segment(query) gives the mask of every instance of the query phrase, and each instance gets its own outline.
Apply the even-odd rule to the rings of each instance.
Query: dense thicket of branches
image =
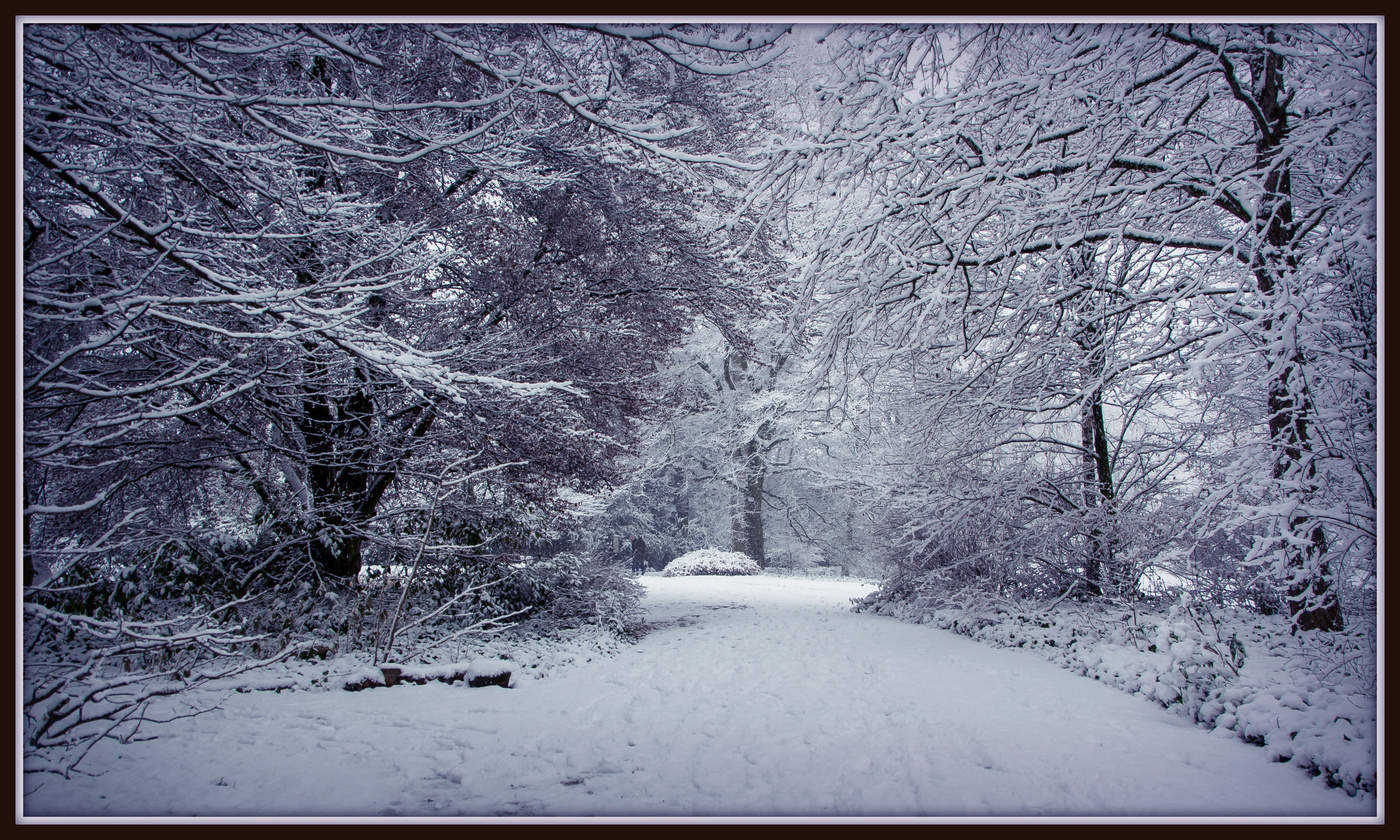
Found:
[[[886,528],[900,562],[1052,596],[1074,584],[1087,593],[1135,594],[1150,568],[1169,568],[1178,580],[1226,564],[1238,590],[1276,589],[1301,629],[1339,629],[1342,570],[1364,589],[1373,584],[1375,542],[1376,32],[1369,26],[1095,26],[842,29],[828,36],[833,72],[819,88],[823,116],[769,168],[765,182],[790,202],[826,201],[826,221],[804,263],[807,296],[824,323],[823,372],[836,384],[868,376],[875,388],[855,403],[885,439]]]
[[[386,530],[386,496],[409,504],[413,482],[458,458],[466,469],[494,471],[472,495],[488,509],[548,504],[560,482],[589,486],[604,478],[643,369],[671,340],[677,326],[700,312],[727,321],[744,297],[702,226],[685,174],[657,160],[720,160],[738,94],[713,92],[686,63],[714,72],[688,43],[526,27],[27,27],[25,39],[25,511],[31,558],[47,569],[75,551],[103,554],[187,528],[214,510],[261,523],[283,565],[305,562],[336,576],[356,574],[365,537]]]
[[[563,531],[561,490],[589,491],[616,479],[615,460],[635,432],[629,423],[652,397],[651,366],[697,316],[727,325],[751,308],[751,284],[712,229],[727,211],[744,131],[764,110],[735,75],[772,58],[775,28],[479,25],[39,25],[23,29],[23,212],[24,579],[32,626],[58,626],[69,613],[108,618],[199,614],[279,585],[305,603],[308,589],[354,581],[364,566],[531,553]]]

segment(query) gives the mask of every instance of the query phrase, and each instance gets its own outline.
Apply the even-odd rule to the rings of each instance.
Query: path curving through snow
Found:
[[[1145,701],[1058,668],[1028,652],[987,647],[951,633],[850,611],[850,600],[870,588],[850,581],[769,577],[648,578],[646,606],[654,630],[615,657],[557,667],[546,679],[519,681],[513,690],[428,684],[358,692],[316,691],[234,694],[217,711],[171,724],[153,742],[104,746],[90,759],[101,777],[26,778],[25,815],[530,816],[1186,816],[1290,815],[1375,816],[1375,799],[1352,799],[1238,741],[1217,738]]]

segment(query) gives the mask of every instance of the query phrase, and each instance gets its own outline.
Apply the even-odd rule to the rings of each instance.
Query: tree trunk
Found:
[[[309,544],[309,553],[321,572],[338,577],[352,577],[361,570],[363,536],[355,532],[355,525],[364,518],[364,507],[370,491],[373,447],[371,428],[374,406],[367,374],[357,367],[355,372],[358,383],[342,383],[324,359],[325,349],[319,340],[309,339],[303,342],[302,414],[297,420],[305,443],[310,512],[315,522]],[[317,264],[314,247],[307,245],[299,249],[297,279],[300,285],[311,286],[316,282],[313,266]]]
[[[750,441],[736,451],[736,457],[739,462],[738,477],[738,492],[732,524],[732,538],[733,550],[747,554],[761,567],[766,567],[765,542],[762,513],[763,495],[766,473],[765,466],[760,455],[760,442],[756,439]]]
[[[762,512],[764,484],[766,480],[765,443],[772,433],[771,424],[766,421],[760,424],[757,433],[734,451],[736,466],[736,495],[731,518],[731,543],[734,551],[748,554],[761,568],[766,565]],[[734,394],[737,402],[741,394],[751,394],[757,385],[749,375],[749,360],[736,350],[727,355],[724,361],[724,383]]]
[[[340,389],[325,365],[317,357],[318,348],[313,345],[307,351],[302,415],[299,419],[307,454],[307,487],[316,524],[310,544],[310,554],[322,572],[339,577],[351,576],[360,572],[362,536],[354,532],[370,489],[372,399],[363,389],[354,389],[348,397],[337,397],[334,392]]]
[[[673,503],[671,528],[673,534],[685,534],[689,532],[689,525],[691,517],[691,483],[684,466],[679,466],[669,471],[667,481]]]
[[[1091,595],[1127,596],[1134,586],[1116,560],[1112,531],[1115,514],[1115,492],[1103,408],[1103,384],[1107,353],[1107,327],[1097,309],[1098,293],[1089,277],[1094,268],[1092,251],[1085,250],[1071,255],[1071,264],[1076,280],[1092,284],[1080,294],[1077,315],[1079,326],[1076,340],[1084,355],[1081,367],[1081,386],[1084,390],[1080,410],[1082,479],[1081,496],[1087,527],[1087,543],[1084,565],[1088,591]]]
[[[1082,495],[1085,517],[1088,521],[1088,542],[1085,559],[1085,573],[1089,594],[1096,596],[1115,593],[1112,546],[1105,534],[1104,527],[1112,497],[1112,480],[1104,435],[1101,389],[1095,389],[1083,399],[1080,417],[1083,472]]]
[[[1256,148],[1256,169],[1262,176],[1263,193],[1256,208],[1254,222],[1258,245],[1253,261],[1253,272],[1268,315],[1263,322],[1263,334],[1272,338],[1267,351],[1273,379],[1268,384],[1268,426],[1273,478],[1298,507],[1304,509],[1318,489],[1307,421],[1313,409],[1304,371],[1306,361],[1295,337],[1296,327],[1277,310],[1295,280],[1297,264],[1291,248],[1297,231],[1292,211],[1290,165],[1280,153],[1288,132],[1282,55],[1264,47],[1251,56],[1252,92],[1264,123]],[[1284,534],[1280,544],[1286,572],[1287,601],[1296,629],[1339,631],[1344,626],[1327,553],[1327,542],[1322,523],[1304,513],[1291,513],[1283,524]],[[1276,43],[1277,35],[1269,29],[1265,43]]]

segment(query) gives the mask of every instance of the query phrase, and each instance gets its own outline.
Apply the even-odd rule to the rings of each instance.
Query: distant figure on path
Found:
[[[640,536],[636,536],[631,540],[632,562],[632,572],[635,574],[644,574],[647,567],[645,556],[646,548],[644,541]]]

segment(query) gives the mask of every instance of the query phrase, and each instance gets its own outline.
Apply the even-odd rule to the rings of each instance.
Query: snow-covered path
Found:
[[[111,771],[97,778],[26,779],[26,815],[749,815],[863,816],[1066,815],[1375,815],[1375,801],[1349,798],[1289,766],[1269,763],[1265,751],[1212,736],[1144,701],[1060,669],[1028,652],[990,648],[943,631],[849,611],[849,599],[869,589],[848,581],[760,578],[647,578],[647,610],[656,630],[615,658],[559,667],[543,680],[521,680],[513,690],[434,684],[362,691],[260,692],[230,696],[220,710],[167,726],[155,742],[103,747],[92,767]]]

